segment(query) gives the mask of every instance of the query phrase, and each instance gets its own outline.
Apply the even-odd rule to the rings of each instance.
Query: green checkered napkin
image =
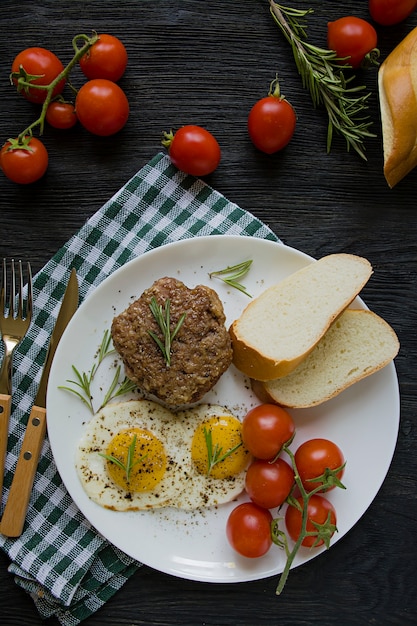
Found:
[[[158,154],[144,167],[84,225],[34,278],[34,319],[29,332],[15,355],[14,391],[2,505],[6,502],[28,415],[35,396],[48,343],[71,267],[77,268],[81,300],[116,269],[143,253],[158,246],[190,237],[216,234],[253,236],[278,241],[273,232],[255,217],[229,201],[202,181],[178,172],[166,155]],[[24,531],[20,538],[8,539],[0,534],[0,546],[12,560],[9,570],[15,577],[16,582],[31,595],[42,617],[57,616],[62,624],[74,626],[100,608],[141,565],[107,542],[86,520],[69,497],[57,471],[47,438],[43,446]]]

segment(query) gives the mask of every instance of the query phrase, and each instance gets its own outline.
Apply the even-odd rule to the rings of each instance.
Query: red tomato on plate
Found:
[[[285,409],[273,404],[262,404],[250,410],[245,417],[242,424],[242,438],[246,447],[254,457],[261,459],[268,460],[275,458],[284,444],[290,441],[294,434],[295,430],[295,426],[292,417]]]
[[[229,516],[226,526],[226,535],[229,542],[233,549],[243,556],[250,558],[255,558],[263,556],[270,548],[272,544],[271,529],[272,516],[269,510],[260,507],[253,503],[243,503],[235,508]]]

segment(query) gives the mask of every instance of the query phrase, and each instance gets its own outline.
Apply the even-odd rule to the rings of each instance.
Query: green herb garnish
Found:
[[[106,329],[96,357],[96,361],[89,372],[81,372],[72,364],[72,369],[75,375],[75,380],[69,380],[65,381],[76,387],[64,386],[59,386],[59,388],[70,392],[76,395],[89,409],[92,414],[100,410],[113,399],[132,391],[136,388],[136,385],[126,377],[121,381],[119,380],[120,376],[121,366],[117,367],[115,374],[109,388],[105,394],[100,406],[97,411],[94,409],[92,387],[93,382],[98,369],[106,357],[116,352],[111,345],[111,337],[110,332]]]
[[[274,20],[291,46],[296,65],[302,80],[303,87],[309,90],[314,107],[324,105],[328,115],[327,152],[330,152],[334,130],[346,139],[348,152],[351,146],[365,161],[364,146],[364,139],[376,136],[368,130],[372,123],[365,114],[370,93],[361,96],[357,93],[363,90],[365,86],[347,87],[355,79],[353,75],[346,79],[341,69],[340,63],[341,59],[337,56],[336,52],[315,46],[307,42],[306,28],[301,20],[313,12],[312,9],[300,10],[280,5],[270,0],[270,10]]]
[[[125,471],[126,477],[126,481],[129,482],[131,470],[138,464],[142,462],[148,455],[146,454],[144,455],[134,462],[133,462],[136,444],[137,438],[136,433],[133,438],[131,443],[128,448],[126,463],[123,463],[119,458],[109,455],[102,453],[98,455],[104,458],[110,462],[115,464],[123,470]]]
[[[228,285],[242,292],[248,296],[248,297],[252,297],[247,291],[246,287],[237,281],[245,276],[248,272],[250,268],[253,261],[249,260],[233,266],[228,266],[227,268],[209,273],[209,277],[218,278]]]
[[[209,476],[214,466],[223,461],[227,458],[240,447],[242,446],[242,442],[241,442],[223,454],[223,448],[217,444],[213,447],[212,434],[212,430],[204,428],[204,434],[207,450],[208,459],[207,468],[207,476]]]
[[[163,336],[162,341],[153,331],[149,330],[148,332],[159,348],[165,360],[166,365],[170,368],[171,360],[171,353],[172,343],[179,331],[183,323],[187,313],[182,314],[173,332],[171,332],[170,307],[170,300],[166,298],[164,306],[158,304],[155,297],[153,296],[149,305],[151,312],[161,331]]]

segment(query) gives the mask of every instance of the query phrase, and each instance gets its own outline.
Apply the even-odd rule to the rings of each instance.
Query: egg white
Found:
[[[191,448],[193,436],[198,425],[211,416],[232,415],[222,406],[204,404],[177,413],[173,413],[159,404],[148,400],[132,400],[125,402],[109,404],[93,417],[86,427],[76,453],[76,467],[79,478],[88,496],[99,505],[116,511],[143,510],[165,507],[193,510],[233,501],[244,489],[246,470],[229,479],[218,479],[198,473],[191,458]],[[148,430],[163,442],[167,459],[167,471],[153,491],[141,492],[128,492],[116,484],[109,476],[106,467],[108,461],[99,454],[105,453],[112,438],[121,431],[137,427]]]
[[[201,404],[177,414],[177,418],[181,420],[184,426],[184,457],[182,462],[186,468],[187,478],[189,486],[176,497],[176,507],[187,510],[218,505],[229,502],[235,499],[243,492],[245,484],[246,469],[232,477],[224,479],[219,479],[199,473],[195,467],[191,457],[191,447],[193,437],[197,426],[211,417],[234,416],[224,407],[217,405]],[[248,465],[250,459],[248,453]]]
[[[89,497],[95,502],[103,507],[119,511],[141,510],[168,506],[174,502],[178,492],[184,488],[184,480],[181,456],[178,452],[182,446],[182,430],[170,411],[153,402],[144,400],[110,404],[96,414],[86,426],[76,453],[76,468],[83,487]],[[127,492],[111,480],[106,469],[107,460],[98,453],[105,453],[112,438],[121,431],[135,427],[148,430],[163,442],[167,459],[167,469],[162,479],[152,491],[142,492]]]

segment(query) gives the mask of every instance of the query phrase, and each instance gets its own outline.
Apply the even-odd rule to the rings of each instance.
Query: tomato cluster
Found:
[[[27,48],[19,53],[13,61],[10,76],[19,93],[29,101],[42,106],[39,117],[15,139],[9,139],[3,146],[0,152],[0,165],[4,173],[10,180],[22,184],[28,184],[36,181],[45,174],[48,163],[48,154],[44,145],[40,140],[33,137],[33,129],[38,126],[42,135],[45,120],[51,126],[58,129],[70,129],[79,121],[84,128],[93,134],[101,136],[113,135],[122,129],[126,123],[129,115],[129,102],[124,92],[116,82],[123,76],[128,60],[126,49],[118,38],[108,34],[94,34],[89,38],[82,34],[74,38],[73,43],[75,54],[70,63],[65,67],[60,60],[52,51],[38,47]],[[78,91],[71,85],[71,90],[76,92],[75,103],[67,102],[62,95],[70,73],[77,63],[88,81],[84,83]],[[83,46],[78,46],[79,40]]]
[[[250,558],[257,558],[267,553],[274,542],[279,544],[275,537],[273,529],[277,522],[270,511],[288,503],[285,515],[285,525],[289,536],[296,544],[296,550],[300,546],[316,547],[328,542],[336,529],[336,512],[332,504],[323,494],[337,486],[343,487],[341,481],[344,471],[345,461],[340,449],[334,442],[321,438],[310,439],[299,446],[294,455],[289,449],[295,435],[294,421],[287,410],[272,404],[262,404],[249,411],[242,423],[242,440],[254,458],[247,470],[245,488],[250,501],[239,505],[231,512],[226,525],[226,533],[229,543],[240,555]],[[307,517],[303,527],[303,510],[307,505]],[[284,450],[289,457],[290,463],[283,459],[281,455]]]

